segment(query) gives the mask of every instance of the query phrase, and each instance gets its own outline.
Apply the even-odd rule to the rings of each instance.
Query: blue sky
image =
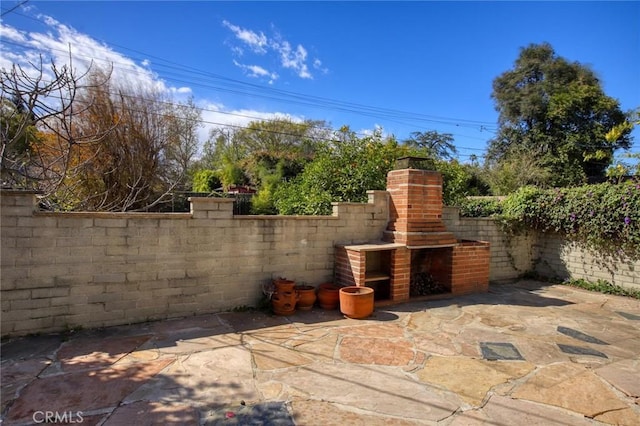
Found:
[[[491,95],[493,78],[512,68],[521,48],[532,43],[549,42],[561,57],[590,66],[600,78],[606,94],[619,100],[624,111],[640,107],[640,2],[328,2],[106,1],[30,1],[10,12],[19,2],[4,0],[2,6],[0,67],[24,60],[37,51],[63,62],[68,56],[69,45],[79,68],[91,57],[97,64],[114,63],[114,77],[151,84],[171,93],[177,101],[192,95],[202,109],[206,127],[201,130],[201,139],[205,139],[209,128],[224,124],[243,125],[252,120],[270,118],[277,114],[299,119],[326,120],[334,129],[345,125],[362,134],[378,127],[402,140],[414,131],[434,130],[453,134],[463,162],[473,154],[481,158],[498,122]],[[636,128],[633,152],[640,152],[640,132]]]

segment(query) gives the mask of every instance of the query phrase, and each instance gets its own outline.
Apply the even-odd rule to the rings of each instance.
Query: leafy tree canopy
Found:
[[[394,137],[384,138],[381,131],[376,131],[372,135],[360,138],[346,126],[335,134],[335,141],[324,145],[319,149],[314,159],[295,180],[280,186],[275,194],[275,206],[280,214],[331,214],[331,202],[367,202],[367,190],[385,189],[386,184],[386,173],[393,168],[397,158],[408,154],[409,148],[398,144]]]
[[[432,131],[418,132],[412,132],[410,138],[403,142],[409,146],[417,148],[422,150],[428,157],[444,159],[452,159],[455,154],[457,154],[457,149],[453,143],[454,139],[452,134],[446,133],[439,133],[436,131],[430,130]]]
[[[613,158],[614,151],[619,148],[628,149],[631,145],[630,129],[626,128],[609,140],[605,137],[611,129],[625,122],[626,115],[620,108],[619,102],[605,94],[597,77],[591,69],[577,62],[570,62],[558,56],[548,43],[534,44],[522,49],[513,68],[494,79],[492,96],[499,114],[499,130],[489,147],[489,161],[498,164],[513,157],[522,157],[523,152],[530,153],[538,159],[535,167],[544,172],[537,180],[543,179],[545,185],[564,186],[583,182],[587,177],[602,176]]]
[[[348,127],[343,127],[335,136],[335,142],[324,145],[318,152],[313,161],[309,163],[297,178],[278,187],[274,195],[276,210],[281,214],[331,214],[331,202],[367,202],[367,190],[385,190],[387,173],[394,168],[398,158],[408,156],[430,156],[426,147],[416,147],[409,144],[399,144],[393,136],[385,137],[379,129],[371,135],[359,138]],[[473,179],[473,173],[470,168],[453,160],[434,159],[433,166],[443,174],[443,197],[446,204],[454,204],[462,197],[469,195]]]
[[[265,169],[273,173],[280,172],[285,179],[294,177],[301,172],[305,165],[312,157],[320,140],[328,138],[325,122],[308,120],[303,122],[297,122],[284,118],[279,119],[254,121],[242,128],[234,127],[214,129],[205,145],[202,167],[222,171],[224,185],[248,183],[258,187],[262,185],[262,177],[266,176]],[[228,173],[231,169],[244,171],[244,176],[234,173]],[[225,179],[224,174],[233,176],[233,179]]]

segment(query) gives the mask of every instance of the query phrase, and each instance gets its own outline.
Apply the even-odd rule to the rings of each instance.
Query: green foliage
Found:
[[[274,204],[279,214],[288,215],[330,215],[332,212],[332,195],[327,191],[322,189],[317,185],[313,185],[309,179],[304,179],[301,177],[289,182],[285,183],[279,186],[274,195]]]
[[[491,189],[491,193],[495,195],[507,195],[512,193],[521,187],[530,185],[543,186],[548,182],[550,174],[549,169],[542,165],[534,153],[529,151],[521,151],[513,150],[509,155],[504,157],[486,172],[488,183]]]
[[[453,142],[454,140],[453,135],[446,133],[439,133],[436,131],[427,131],[423,132],[412,132],[410,138],[404,141],[406,145],[417,148],[425,152],[426,156],[431,158],[448,159],[452,159],[453,155],[457,154],[457,150]]]
[[[392,138],[384,139],[379,131],[370,136],[359,138],[345,127],[337,137],[338,141],[324,146],[318,151],[313,161],[307,165],[299,177],[282,185],[276,194],[275,204],[280,214],[331,214],[331,202],[367,202],[366,190],[383,190],[386,186],[386,174],[393,168],[396,159],[408,153],[408,148],[401,146]]]
[[[631,258],[640,258],[640,181],[616,184],[608,183],[570,188],[544,190],[533,187],[525,187],[506,198],[503,204],[503,220],[512,229],[518,229],[524,226],[544,232],[555,232],[563,234],[570,240],[581,243],[586,247],[607,255],[616,256],[626,255]]]
[[[640,299],[640,290],[631,289],[616,285],[604,280],[599,280],[595,282],[589,281],[582,279],[574,279],[564,282],[563,284],[592,291],[596,291],[601,293],[631,297],[636,299]]]
[[[383,138],[380,131],[363,138],[357,137],[345,127],[338,136],[338,141],[319,149],[313,161],[309,163],[298,177],[279,186],[274,194],[274,204],[279,214],[326,215],[332,212],[331,202],[367,202],[367,190],[386,190],[386,178],[389,171],[393,169],[398,158],[410,155],[427,156],[423,149],[398,144],[393,138]],[[483,189],[472,166],[463,165],[456,161],[433,160],[433,165],[443,176],[443,202],[448,205],[454,205],[471,193],[477,194]]]
[[[520,152],[530,152],[538,159],[538,166],[547,171],[543,184],[547,186],[565,186],[583,183],[587,177],[602,176],[612,160],[614,151],[619,148],[629,149],[632,140],[629,128],[619,128],[619,132],[606,137],[612,128],[625,122],[626,116],[620,108],[618,101],[604,94],[600,82],[593,71],[586,66],[557,57],[551,45],[544,43],[523,48],[513,68],[494,79],[492,96],[499,114],[499,130],[495,138],[490,142],[489,159],[501,164]]]
[[[245,183],[246,181],[243,169],[242,169],[238,163],[227,157],[224,157],[221,168],[219,173],[219,177],[225,191],[232,185],[239,185]]]
[[[217,171],[206,169],[200,170],[194,173],[193,179],[192,188],[194,192],[212,192],[221,185],[221,184]]]
[[[640,175],[640,153],[628,153],[628,152],[621,155],[622,159],[617,159],[614,164],[607,169],[606,174],[608,178],[619,180],[628,175]],[[605,137],[609,143],[621,138],[625,132],[629,132],[633,130],[634,126],[640,125],[640,108],[639,108],[629,114],[629,120],[614,127],[607,133]],[[623,160],[624,158],[635,159],[635,166],[634,166]]]
[[[2,97],[0,100],[0,133],[2,141],[2,150],[0,160],[0,176],[3,184],[15,185],[17,187],[25,187],[29,186],[24,176],[24,170],[30,160],[32,144],[37,143],[38,139],[38,133],[35,125],[35,121],[31,114],[29,114],[22,100],[18,98],[11,101]]]
[[[535,210],[533,209],[540,207],[536,205],[537,200],[547,191],[533,186],[526,186],[518,189],[518,190],[506,197],[502,203],[503,213],[503,217],[508,220],[519,220],[523,221],[530,216],[534,214]]]
[[[460,217],[484,217],[497,216],[502,214],[503,210],[501,201],[495,198],[465,198],[456,205],[460,210]]]
[[[281,182],[283,171],[282,163],[274,171],[261,166],[259,173],[262,184],[258,192],[251,200],[251,210],[252,214],[276,214],[277,212],[274,202],[274,194]]]
[[[236,184],[243,180],[255,187],[260,188],[262,184],[261,177],[265,168],[272,170],[281,167],[282,177],[288,179],[293,178],[301,172],[306,164],[312,157],[320,140],[326,137],[326,129],[324,122],[314,121],[295,122],[289,119],[257,120],[250,122],[245,128],[232,127],[224,129],[217,129],[210,134],[209,140],[205,143],[204,156],[205,167],[225,170],[223,180],[225,184]],[[242,170],[242,177],[237,171]]]
[[[455,159],[450,161],[435,161],[435,169],[442,174],[443,182],[443,203],[446,205],[458,205],[469,193],[469,186],[473,176],[469,168],[461,164]]]

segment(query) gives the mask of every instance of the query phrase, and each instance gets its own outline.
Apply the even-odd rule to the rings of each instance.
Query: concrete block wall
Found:
[[[238,306],[255,305],[262,295],[262,285],[270,282],[272,278],[283,277],[315,285],[334,279],[335,245],[379,241],[388,223],[388,192],[370,190],[368,203],[335,203],[332,216],[232,216],[232,201],[226,199],[194,198],[191,213],[38,213],[36,193],[2,190],[0,194],[0,278],[1,336],[56,331],[78,327],[90,328],[227,310]],[[558,237],[533,234],[515,237],[504,235],[494,220],[482,218],[460,218],[457,209],[446,207],[443,211],[443,223],[458,239],[490,242],[490,282],[512,280],[533,269],[543,275],[606,280],[619,285],[640,288],[640,262],[603,260]],[[394,250],[391,264],[406,263],[409,250]],[[390,295],[393,300],[404,299],[405,293]]]
[[[605,280],[616,285],[633,289],[640,290],[640,260],[633,261],[629,259],[613,259],[590,251],[573,242],[568,241],[556,234],[545,234],[539,236],[539,240],[536,248],[535,271],[545,277],[564,279],[570,278],[577,279],[584,279],[590,281]]]
[[[226,310],[241,306],[254,306],[262,295],[262,285],[270,282],[272,278],[283,277],[315,285],[334,278],[334,245],[379,240],[388,222],[387,191],[369,191],[369,203],[335,203],[332,216],[233,216],[231,199],[193,198],[190,213],[54,213],[38,212],[36,194],[18,191],[2,191],[0,195],[1,209],[1,336],[56,331],[78,327],[89,328],[116,325]]]

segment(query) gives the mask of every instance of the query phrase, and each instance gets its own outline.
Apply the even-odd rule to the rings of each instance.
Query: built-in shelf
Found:
[[[371,251],[377,251],[392,250],[405,247],[405,244],[382,242],[375,242],[371,243],[366,243],[360,244],[348,245],[342,246],[348,250],[361,252],[360,251],[366,252]]]
[[[357,279],[351,275],[343,279],[349,285],[365,285],[370,288],[374,288],[374,301],[389,300],[391,296],[391,270],[392,258],[395,250],[406,247],[404,244],[392,243],[381,241],[375,241],[366,243],[343,245],[339,246],[347,252],[343,258],[347,265],[357,266],[357,269],[364,268],[364,276],[359,276]],[[350,267],[338,268],[347,271],[346,274],[351,274],[352,268]],[[357,264],[349,263],[350,262],[358,262]],[[353,255],[352,259],[349,257]]]
[[[390,279],[390,274],[382,271],[367,271],[365,277],[365,282],[369,282],[380,281]]]

